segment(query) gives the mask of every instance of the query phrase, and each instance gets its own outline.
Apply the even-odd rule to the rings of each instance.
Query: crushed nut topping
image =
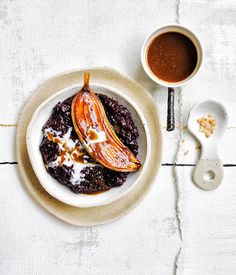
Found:
[[[201,117],[197,119],[197,121],[199,125],[199,131],[205,134],[205,137],[208,138],[211,136],[216,128],[217,125],[216,120],[212,115],[208,115],[207,117]]]

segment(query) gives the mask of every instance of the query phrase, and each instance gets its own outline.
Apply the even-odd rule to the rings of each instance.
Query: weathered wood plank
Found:
[[[196,274],[211,275],[211,274],[228,275],[235,274],[236,270],[236,259],[235,248],[236,242],[235,229],[236,225],[235,220],[235,212],[236,208],[235,199],[236,186],[234,183],[236,175],[236,168],[225,168],[225,174],[223,183],[218,189],[211,192],[204,192],[193,185],[191,179],[191,175],[194,168],[188,167],[177,167],[177,173],[179,188],[179,206],[182,228],[183,242],[178,271],[182,275]],[[190,1],[181,0],[180,11],[180,22],[187,25],[198,34],[203,44],[204,50],[204,60],[202,68],[198,76],[188,85],[183,88],[183,121],[186,126],[188,113],[193,104],[210,98],[222,102],[227,108],[229,115],[229,127],[234,127],[227,130],[226,134],[220,149],[221,155],[225,163],[235,163],[235,128],[236,122],[235,118],[236,112],[235,108],[236,98],[236,93],[234,93],[236,65],[236,19],[235,15],[236,11],[236,1],[204,1],[200,0]],[[184,138],[186,142],[182,144],[178,162],[189,162],[197,159],[198,155],[194,150],[195,144],[193,138],[184,132]],[[188,154],[184,153],[189,150]]]
[[[145,76],[140,64],[140,49],[145,36],[159,25],[179,21],[197,32],[203,44],[205,57],[202,69],[197,77],[182,90],[183,98],[183,122],[186,126],[188,112],[194,103],[211,97],[226,104],[230,116],[229,125],[221,147],[221,154],[225,163],[235,163],[235,111],[236,95],[235,91],[236,57],[236,2],[232,0],[224,1],[190,0],[170,1],[149,1],[148,6],[145,1],[79,1],[11,1],[3,0],[0,4],[1,77],[0,82],[0,124],[16,124],[22,107],[33,91],[42,81],[60,72],[85,66],[106,65],[115,68],[139,81],[154,97],[160,112],[161,121],[164,128],[166,121],[166,90],[157,86]],[[125,218],[110,225],[92,228],[75,228],[61,223],[47,214],[33,202],[21,187],[16,171],[16,166],[0,165],[1,182],[3,187],[0,198],[3,203],[0,212],[0,224],[5,224],[0,229],[1,248],[0,253],[1,257],[0,274],[46,274],[49,270],[53,274],[113,274],[145,274],[172,275],[174,270],[173,265],[180,244],[175,215],[175,190],[171,167],[163,167],[160,172],[157,183],[142,204]],[[235,273],[235,208],[235,168],[225,168],[225,179],[221,187],[213,192],[207,193],[198,189],[192,184],[190,176],[193,168],[179,167],[178,171],[183,194],[181,198],[182,209],[184,261],[182,275],[202,274],[213,275],[230,275]],[[0,161],[15,161],[14,152],[14,140],[15,128],[0,127],[1,142],[5,145],[1,147]],[[184,130],[184,143],[181,149],[180,161],[186,163],[195,163],[198,157],[195,140]],[[179,129],[172,133],[163,132],[164,147],[163,162],[173,163],[179,135]]]
[[[16,166],[0,166],[0,170],[2,191],[0,195],[1,206],[0,213],[0,224],[5,225],[0,227],[0,234],[1,250],[1,274],[45,274],[49,272],[53,274],[94,274],[174,274],[174,259],[179,247],[179,236],[175,213],[175,200],[169,194],[174,194],[175,188],[171,179],[171,168],[167,167],[161,169],[157,182],[142,203],[133,211],[125,217],[118,221],[107,225],[89,228],[80,228],[68,225],[54,218],[35,203],[25,191],[17,175]]]
[[[224,179],[221,185],[215,190],[210,192],[201,190],[194,185],[191,180],[191,176],[194,168],[190,167],[177,167],[178,176],[182,180],[179,182],[181,191],[181,200],[182,234],[183,232],[182,256],[183,262],[181,266],[181,274],[186,275],[197,275],[201,274],[206,275],[210,274],[231,275],[236,273],[236,222],[235,218],[236,214],[236,203],[235,199],[236,193],[235,182],[236,172],[236,168],[225,168],[224,173]]]

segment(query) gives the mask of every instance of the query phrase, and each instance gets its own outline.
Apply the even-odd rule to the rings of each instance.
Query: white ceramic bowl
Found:
[[[91,207],[105,205],[115,201],[124,196],[134,188],[139,178],[146,168],[145,161],[150,152],[149,144],[150,136],[145,119],[141,111],[134,101],[129,98],[121,91],[115,90],[114,88],[103,86],[100,84],[91,83],[91,87],[94,91],[111,96],[126,107],[131,113],[136,126],[137,126],[139,133],[139,152],[138,157],[141,161],[142,167],[138,172],[130,173],[125,183],[120,187],[113,188],[106,192],[95,195],[77,194],[73,193],[68,187],[64,186],[50,176],[47,172],[44,165],[39,147],[42,137],[42,127],[50,116],[52,112],[53,107],[58,103],[73,95],[82,87],[78,85],[67,88],[55,94],[42,103],[35,111],[29,124],[27,131],[27,148],[30,160],[35,173],[41,184],[50,195],[67,204],[78,207]]]
[[[162,86],[167,87],[179,87],[184,85],[188,83],[196,74],[199,70],[201,66],[203,58],[203,52],[201,43],[197,36],[192,31],[185,27],[180,25],[174,24],[172,25],[167,25],[160,27],[150,34],[145,40],[142,47],[141,54],[141,62],[144,69],[147,74],[153,81]],[[148,64],[147,59],[147,55],[149,47],[154,38],[166,32],[175,32],[180,33],[188,37],[193,43],[197,51],[197,63],[195,68],[193,72],[185,79],[181,81],[177,82],[171,82],[171,83],[163,80],[159,78],[153,73]]]

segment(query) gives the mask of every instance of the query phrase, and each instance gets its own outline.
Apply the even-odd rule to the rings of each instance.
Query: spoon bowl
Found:
[[[222,137],[225,131],[227,126],[228,116],[225,107],[220,103],[212,100],[208,100],[194,106],[191,111],[189,115],[188,122],[188,127],[189,129],[192,133],[199,141],[202,144],[218,143],[218,142]],[[217,125],[215,130],[211,137],[207,138],[205,136],[203,133],[199,131],[199,124],[197,123],[197,119],[201,117],[208,117],[206,116],[210,115],[214,118],[215,118]]]
[[[212,190],[219,186],[223,179],[223,166],[222,162],[219,158],[218,153],[218,145],[227,127],[228,119],[228,115],[226,110],[224,106],[220,103],[216,101],[211,100],[207,100],[194,106],[189,114],[188,123],[188,128],[191,133],[197,138],[201,145],[201,155],[193,174],[193,180],[196,185],[205,190]],[[204,133],[200,131],[200,126],[197,120],[200,118],[210,116],[215,119],[216,123],[216,127],[210,136],[206,137]]]

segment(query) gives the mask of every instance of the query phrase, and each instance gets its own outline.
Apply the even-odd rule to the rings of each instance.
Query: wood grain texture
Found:
[[[236,187],[233,183],[235,178],[235,168],[231,169],[225,167],[225,175],[222,185],[215,190],[211,192],[202,191],[193,185],[191,175],[194,169],[190,167],[176,167],[179,187],[179,209],[181,217],[181,230],[183,238],[177,273],[183,275],[195,274],[208,275],[208,274],[227,275],[235,274],[236,266],[235,242],[236,238],[234,233],[236,224],[235,219],[235,213],[236,205],[235,198]],[[227,108],[229,115],[229,125],[220,148],[220,155],[225,163],[235,163],[235,149],[233,145],[235,138],[235,111],[236,95],[233,88],[235,81],[235,72],[236,66],[235,62],[236,54],[235,48],[236,44],[236,21],[235,17],[236,7],[235,1],[186,1],[182,0],[180,8],[180,23],[187,25],[192,29],[197,32],[203,44],[204,50],[204,60],[202,68],[197,77],[187,86],[182,88],[183,98],[183,113],[182,117],[183,123],[186,126],[189,109],[197,102],[211,98],[222,102]],[[179,153],[178,162],[183,163],[196,163],[200,152],[196,153],[195,147],[197,143],[187,131],[183,131],[183,137],[184,141],[181,145]]]
[[[1,225],[0,229],[1,255],[1,274],[24,274],[45,274],[49,271],[53,274],[102,274],[112,274],[116,272],[120,274],[174,274],[174,259],[179,247],[178,230],[174,209],[174,199],[165,199],[175,192],[171,178],[171,168],[167,167],[160,171],[160,178],[141,205],[136,208],[132,213],[114,223],[103,226],[80,228],[65,224],[50,215],[35,203],[23,188],[18,176],[16,166],[0,166],[1,180],[3,189],[0,195],[0,200],[5,203],[2,204],[0,217]]]
[[[204,0],[148,1],[117,1],[101,0],[73,1],[1,0],[0,5],[1,76],[0,81],[0,133],[1,137],[0,162],[15,162],[14,141],[15,127],[3,126],[9,124],[16,124],[21,110],[34,89],[44,80],[63,71],[87,66],[102,65],[113,67],[135,79],[152,94],[160,111],[160,116],[164,131],[166,124],[166,89],[157,86],[145,74],[140,63],[140,50],[144,38],[159,25],[178,22],[187,26],[197,33],[203,43],[204,51],[204,61],[203,66],[197,77],[182,89],[183,114],[177,116],[176,123],[186,125],[188,112],[194,103],[209,98],[219,100],[225,104],[230,116],[229,125],[221,147],[220,154],[226,164],[236,163],[235,141],[236,131],[235,111],[236,95],[234,91],[236,68],[236,1]],[[162,166],[156,184],[140,206],[126,217],[112,224],[88,228],[77,228],[58,221],[39,207],[23,189],[17,173],[16,164],[0,164],[0,172],[2,191],[0,195],[1,206],[0,213],[0,274],[7,275],[16,274],[39,275],[48,274],[127,274],[170,275],[175,274],[175,260],[181,245],[182,249],[178,271],[180,275],[232,275],[236,273],[236,214],[235,185],[236,167],[225,167],[225,178],[221,186],[213,192],[207,193],[195,187],[191,180],[192,167],[178,166],[176,170],[181,190],[180,202],[183,242],[180,242],[176,212],[176,189],[172,166]],[[194,164],[199,157],[199,150],[195,148],[198,144],[185,128],[178,161],[188,164]],[[175,161],[180,129],[173,132],[164,132],[164,149],[163,162],[171,165]]]

